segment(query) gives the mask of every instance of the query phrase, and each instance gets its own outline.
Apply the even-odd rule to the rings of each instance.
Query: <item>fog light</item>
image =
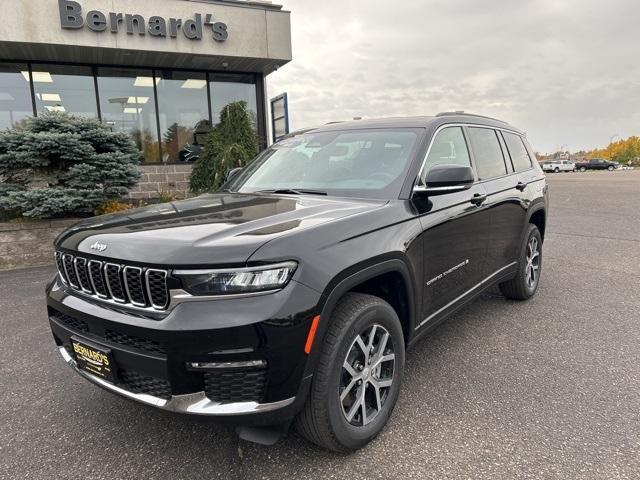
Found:
[[[214,362],[187,362],[187,368],[190,370],[208,370],[231,369],[242,369],[261,368],[265,368],[268,363],[264,360],[248,360],[246,361],[236,361]]]

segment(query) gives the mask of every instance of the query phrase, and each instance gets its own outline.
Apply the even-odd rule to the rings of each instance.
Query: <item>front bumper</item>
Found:
[[[261,425],[283,422],[292,419],[304,404],[311,378],[307,370],[308,358],[304,353],[304,345],[320,296],[308,287],[292,282],[282,292],[258,297],[180,304],[163,318],[147,318],[74,294],[56,279],[47,289],[47,298],[49,321],[58,350],[66,363],[87,380],[107,390],[138,402],[172,412],[213,416],[234,424]],[[72,336],[111,349],[117,370],[115,382],[111,383],[78,368],[71,346]],[[219,370],[196,370],[190,367],[194,363],[239,364],[259,360],[265,365],[261,371],[243,371],[232,367]]]
[[[76,362],[64,347],[58,347],[59,352],[66,363],[84,378],[96,384],[101,387],[130,399],[165,410],[179,413],[220,416],[240,415],[270,412],[292,405],[295,401],[295,397],[276,402],[268,403],[246,402],[222,403],[210,400],[204,392],[173,396],[169,399],[165,399],[146,394],[135,393],[120,387],[88,373],[78,368]]]

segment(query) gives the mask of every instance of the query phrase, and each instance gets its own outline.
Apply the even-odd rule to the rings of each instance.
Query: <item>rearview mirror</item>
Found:
[[[432,167],[427,173],[425,186],[418,186],[414,187],[414,195],[427,196],[434,196],[463,191],[469,189],[474,181],[474,175],[472,167],[453,164],[440,164]]]

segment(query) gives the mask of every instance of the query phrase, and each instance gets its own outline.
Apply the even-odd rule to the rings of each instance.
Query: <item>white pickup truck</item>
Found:
[[[551,161],[547,161],[542,163],[542,167],[543,171],[548,172],[554,172],[554,173],[574,171],[575,167],[574,163],[568,160],[555,160]]]

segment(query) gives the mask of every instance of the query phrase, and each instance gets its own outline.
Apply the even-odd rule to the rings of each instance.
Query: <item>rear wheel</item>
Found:
[[[582,166],[584,167],[580,167],[580,172],[584,172],[586,171],[586,167]]]
[[[610,165],[607,169],[610,171],[613,171],[614,169],[614,167]]]
[[[340,300],[330,320],[331,324],[321,347],[320,357],[307,402],[296,420],[296,427],[300,434],[312,442],[333,451],[346,452],[361,448],[378,435],[385,425],[396,403],[400,389],[404,364],[404,339],[400,322],[393,308],[386,302],[376,296],[354,293],[349,293]]]
[[[516,276],[512,279],[499,285],[500,289],[504,296],[510,299],[521,300],[526,300],[532,297],[536,292],[538,287],[542,265],[542,241],[540,233],[537,226],[530,224],[525,237],[525,244],[519,261],[518,270]]]
[[[559,173],[560,171],[561,170],[557,167],[555,167],[554,171],[555,173]]]

